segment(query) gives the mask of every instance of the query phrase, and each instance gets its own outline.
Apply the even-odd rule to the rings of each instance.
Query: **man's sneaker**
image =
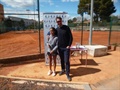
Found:
[[[67,77],[68,81],[71,81],[72,80],[70,76],[68,74]]]
[[[60,71],[59,76],[60,76],[65,73],[65,70],[61,70],[63,71]]]
[[[48,76],[52,74],[52,72],[53,71],[49,70],[47,76],[48,74]]]
[[[52,76],[55,76],[56,75],[55,70],[52,74]]]

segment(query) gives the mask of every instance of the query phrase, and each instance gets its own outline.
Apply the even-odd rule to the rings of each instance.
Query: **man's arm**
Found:
[[[68,32],[69,38],[69,42],[68,46],[70,47],[73,41],[73,37],[70,29],[68,26]]]

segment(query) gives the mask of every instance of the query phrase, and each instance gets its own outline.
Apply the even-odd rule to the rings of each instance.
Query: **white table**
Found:
[[[77,49],[76,46],[71,46],[70,49],[71,52],[80,51],[81,51],[81,60],[84,52],[86,56],[86,59],[85,64],[87,68],[87,61],[88,51],[87,47],[86,49],[85,46],[79,46]]]

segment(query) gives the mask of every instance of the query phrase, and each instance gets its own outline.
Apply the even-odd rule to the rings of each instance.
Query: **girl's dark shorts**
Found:
[[[57,56],[59,54],[57,52],[53,52],[51,55],[50,52],[47,52],[47,55]]]

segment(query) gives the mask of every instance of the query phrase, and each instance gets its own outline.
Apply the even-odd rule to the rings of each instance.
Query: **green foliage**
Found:
[[[68,26],[71,27],[76,27],[77,25],[77,23],[68,23]]]
[[[0,34],[6,32],[5,26],[3,21],[1,22],[0,23]]]
[[[112,24],[116,25],[119,24],[120,21],[118,17],[116,16],[111,16]]]
[[[87,6],[88,5],[89,5],[88,8],[90,5],[90,0],[79,0],[78,11],[77,10],[78,14],[81,14],[82,16],[83,12],[89,12]]]
[[[25,23],[23,19],[22,18],[20,22],[19,20],[19,26],[21,27],[25,27]]]
[[[9,18],[5,20],[4,23],[6,27],[12,27],[12,22]]]
[[[40,23],[40,28],[43,28],[43,23]]]
[[[38,29],[38,23],[36,22],[37,23],[33,23],[25,28],[29,29]],[[40,23],[40,28],[43,28],[43,23]]]
[[[104,20],[108,21],[109,23],[110,19],[110,15],[115,12],[116,12],[113,2],[110,0],[100,0],[100,4],[101,4],[99,8],[99,14],[101,21]]]
[[[74,21],[70,19],[69,18],[68,23],[72,23]]]
[[[100,8],[99,10],[100,4],[100,0],[94,0],[94,6],[93,10],[95,14],[94,16],[94,20],[97,24],[99,17],[99,12]]]
[[[73,20],[73,22],[76,22],[77,20],[78,19],[74,17]]]
[[[101,21],[106,20],[108,23],[110,20],[110,15],[115,12],[116,12],[115,6],[114,5],[112,1],[110,0],[94,0],[94,9],[93,7],[94,11],[93,9],[94,13],[94,21],[97,22],[98,22],[99,18]],[[88,12],[86,13],[90,14],[90,5],[91,1],[90,3],[91,0],[79,0],[78,11],[77,10],[78,14],[82,14],[81,15],[85,12]]]

